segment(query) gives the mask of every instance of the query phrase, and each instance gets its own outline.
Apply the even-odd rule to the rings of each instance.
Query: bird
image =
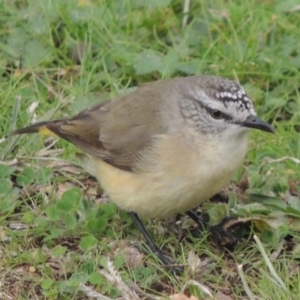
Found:
[[[141,85],[129,94],[113,98],[99,103],[69,118],[38,123],[13,131],[12,135],[29,133],[54,134],[80,148],[84,153],[84,164],[88,172],[96,177],[104,191],[117,206],[129,214],[146,239],[150,249],[166,266],[173,261],[166,257],[152,239],[140,219],[165,218],[181,213],[186,213],[199,224],[199,220],[191,210],[222,190],[228,183],[242,163],[247,153],[248,135],[249,128],[274,133],[274,128],[268,123],[257,117],[252,101],[240,84],[227,78],[211,75],[197,75],[199,76],[181,77],[155,81]]]

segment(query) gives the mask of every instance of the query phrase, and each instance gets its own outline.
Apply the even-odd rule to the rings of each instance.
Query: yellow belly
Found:
[[[242,144],[229,148],[219,147],[219,144],[213,144],[205,145],[201,143],[201,148],[193,147],[193,151],[185,145],[178,147],[173,147],[175,141],[165,140],[163,139],[153,152],[153,155],[147,156],[142,162],[137,170],[133,172],[124,171],[114,167],[95,157],[90,157],[95,171],[95,175],[103,188],[113,201],[122,209],[126,211],[132,211],[144,218],[164,218],[193,208],[218,192],[228,183],[241,163],[246,153],[247,145],[247,140],[244,139]],[[211,151],[204,151],[207,146]]]

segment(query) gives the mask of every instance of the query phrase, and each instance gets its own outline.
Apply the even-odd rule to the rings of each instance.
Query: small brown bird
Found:
[[[188,211],[220,191],[227,184],[243,161],[247,151],[247,135],[249,127],[269,132],[274,132],[273,127],[256,116],[252,102],[240,85],[228,79],[214,76],[196,76],[151,82],[138,88],[132,93],[103,102],[81,112],[73,118],[38,123],[12,133],[17,134],[39,132],[43,134],[53,133],[75,145],[87,154],[86,166],[90,173],[95,175],[102,187],[114,202],[122,209],[128,212],[145,237],[151,249],[165,263],[171,262],[159,250],[153,242],[143,226],[138,216],[145,218],[163,218]],[[196,217],[190,211],[189,215],[196,221]]]

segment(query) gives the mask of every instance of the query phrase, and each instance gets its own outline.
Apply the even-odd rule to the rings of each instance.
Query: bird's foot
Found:
[[[171,269],[174,274],[179,274],[183,273],[184,269],[183,267],[178,265],[175,261],[170,258],[166,256],[159,250],[159,251],[154,252],[154,253],[157,257],[163,264],[166,268]]]
[[[226,246],[235,246],[238,240],[237,239],[234,235],[224,228],[227,224],[227,223],[236,218],[231,217],[225,217],[219,224],[215,225],[210,225],[199,216],[194,213],[195,212],[189,211],[187,213],[190,218],[198,225],[198,233],[203,231],[203,229],[208,231],[212,236],[212,237],[219,245]]]
[[[210,226],[209,229],[210,232],[213,238],[219,245],[226,246],[234,247],[237,244],[238,240],[231,232],[224,228],[225,225],[229,222],[235,219],[236,218],[230,217],[225,217],[219,224]]]

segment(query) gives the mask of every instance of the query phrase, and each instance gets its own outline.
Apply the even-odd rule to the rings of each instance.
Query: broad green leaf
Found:
[[[52,279],[48,278],[46,279],[44,279],[41,284],[41,287],[46,290],[50,289],[52,286],[54,282]]]
[[[85,251],[86,251],[93,247],[97,245],[98,241],[93,235],[89,235],[87,236],[86,236],[81,239],[80,246],[84,252]]]
[[[99,272],[93,272],[93,273],[89,275],[89,280],[91,284],[97,285],[101,285],[103,282],[103,278],[100,274]]]
[[[57,246],[52,250],[52,254],[57,257],[58,257],[65,254],[67,251],[68,250],[67,247],[59,245]]]
[[[48,62],[52,60],[52,55],[50,49],[48,48],[40,42],[36,40],[32,40],[32,41],[27,42],[24,47],[23,55],[22,56],[22,60],[25,68],[26,67],[31,67],[40,63],[44,60]]]
[[[12,182],[8,179],[4,178],[0,178],[0,195],[4,195],[8,194],[11,190],[13,186]]]
[[[153,51],[151,50],[144,50],[144,51],[136,55],[134,65],[135,71],[136,69],[137,74],[141,74],[139,75],[150,73],[154,71],[163,71],[163,62],[161,56],[160,56]]]
[[[65,224],[68,229],[73,229],[77,224],[77,219],[74,213],[75,212],[69,212],[65,214],[63,219]]]
[[[106,229],[108,224],[108,220],[105,218],[103,218],[99,217],[99,218],[88,221],[86,227],[89,232],[93,234],[99,234],[103,233]]]
[[[6,165],[0,163],[0,178],[5,178],[9,176],[10,176],[13,171],[13,168]]]
[[[61,220],[61,219],[63,215],[62,211],[58,209],[55,205],[49,205],[46,209],[46,213],[49,219],[53,221],[57,221]]]
[[[17,175],[17,183],[21,186],[29,185],[31,183],[35,180],[35,172],[33,168],[29,167],[25,167],[23,171]]]
[[[65,192],[64,192],[60,200],[57,202],[56,207],[64,211],[76,210],[80,208],[81,207],[79,207],[82,194],[81,190],[78,188],[73,188],[69,190]]]
[[[82,272],[80,272],[76,273],[72,274],[72,275],[69,280],[75,280],[83,284],[85,284],[86,283],[88,279],[88,275],[86,273]]]

